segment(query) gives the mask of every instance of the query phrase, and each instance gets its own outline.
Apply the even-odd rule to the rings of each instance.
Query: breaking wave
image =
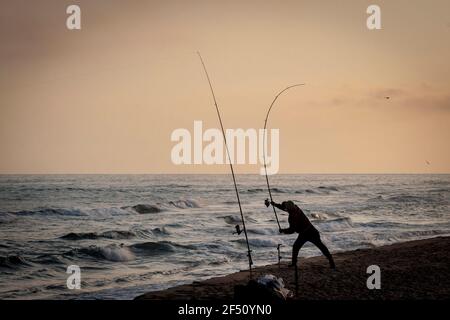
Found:
[[[144,229],[137,227],[135,227],[131,229],[134,234],[135,234],[137,238],[148,239],[148,238],[152,238],[155,236],[165,236],[170,234],[170,232],[164,227],[156,227],[152,229]]]
[[[32,210],[25,210],[8,213],[2,212],[0,216],[0,224],[12,221],[14,217],[21,216],[56,216],[79,217],[95,215],[118,215],[129,214],[129,208],[134,212],[142,214],[157,213],[169,210],[177,209],[200,208],[200,204],[196,200],[183,199],[173,201],[169,201],[165,203],[143,204],[137,204],[133,206],[129,206],[104,208],[83,209],[77,208],[70,209],[64,208],[47,208]]]
[[[150,238],[154,236],[162,236],[171,234],[163,227],[157,227],[148,230],[135,227],[131,229],[133,231],[121,230],[115,230],[107,231],[99,233],[95,232],[71,232],[60,237],[60,239],[76,241],[81,240],[111,239],[118,240],[123,240],[137,238],[144,238],[142,239]]]
[[[146,204],[138,204],[131,207],[131,208],[136,212],[142,214],[157,213],[175,208],[176,209],[200,208],[200,204],[194,200],[182,199],[174,201],[170,201],[166,203]],[[123,209],[128,209],[129,207],[123,207]]]
[[[79,255],[77,254],[87,255],[95,258],[102,259],[115,262],[121,262],[134,260],[135,257],[128,247],[115,245],[109,245],[104,247],[94,246],[95,245],[85,248],[75,249],[70,252],[69,255]]]

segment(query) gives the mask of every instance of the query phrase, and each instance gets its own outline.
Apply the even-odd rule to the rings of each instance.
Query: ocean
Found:
[[[240,224],[240,217],[231,175],[0,175],[0,299],[131,299],[142,293],[221,275],[248,268],[244,234],[233,234],[236,224]],[[332,252],[336,252],[384,245],[411,240],[450,235],[450,175],[278,175],[270,177],[274,201],[292,200],[301,207],[322,235],[322,240]],[[272,209],[264,207],[264,201],[268,196],[264,177],[257,175],[238,175],[237,179],[255,266],[277,263],[277,245],[281,244],[283,261],[290,261],[291,247],[297,235],[279,235]],[[78,265],[81,271],[81,290],[69,290],[66,285],[68,265]],[[301,269],[301,257],[320,255],[319,249],[307,243],[300,252],[299,264]],[[287,214],[278,212],[282,227],[287,227]]]

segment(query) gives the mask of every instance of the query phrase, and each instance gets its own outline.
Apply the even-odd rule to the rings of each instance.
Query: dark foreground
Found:
[[[321,256],[305,259],[299,259],[299,286],[298,295],[291,298],[293,300],[399,300],[415,299],[440,300],[450,298],[450,237],[440,237],[430,239],[414,241],[375,248],[358,250],[334,254],[337,267],[335,271],[329,269],[326,258]],[[246,284],[249,278],[249,271],[242,271],[237,273],[187,285],[178,286],[165,290],[147,293],[135,299],[165,300],[232,300],[234,295],[234,286],[240,284]],[[253,274],[254,279],[264,274],[272,274],[283,279],[286,287],[295,292],[294,272],[293,268],[289,268],[286,262],[280,265],[272,265],[255,268]],[[378,265],[381,270],[381,289],[369,290],[366,285],[367,279],[370,275],[366,273],[367,267],[371,265]]]

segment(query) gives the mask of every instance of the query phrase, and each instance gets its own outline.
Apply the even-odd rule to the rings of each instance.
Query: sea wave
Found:
[[[150,229],[144,229],[140,227],[131,227],[131,231],[135,234],[137,238],[146,239],[153,238],[156,236],[165,236],[170,234],[170,232],[165,228],[167,227],[157,227]]]
[[[151,233],[154,235],[168,235],[170,234],[165,227],[160,227],[162,228],[156,227],[151,230]]]
[[[256,193],[265,191],[264,189],[260,188],[250,188],[252,189],[248,189],[243,192],[246,193],[251,193],[249,194]]]
[[[228,215],[226,216],[222,216],[219,218],[224,219],[224,221],[228,224],[232,224],[230,225],[238,224],[242,223],[242,220],[240,216],[236,215]],[[251,218],[247,217],[246,216],[245,221],[254,222],[256,222],[257,221]]]
[[[25,210],[12,213],[18,216],[30,216],[35,215],[50,216],[54,215],[55,216],[87,216],[88,214],[82,210],[80,209],[63,209],[47,208],[43,208],[45,209],[31,210]]]
[[[387,201],[390,201],[404,203],[419,203],[431,201],[433,200],[428,197],[411,195],[407,194],[400,194],[402,195],[397,195],[386,198]]]
[[[265,192],[263,193],[267,192],[267,190],[266,188],[251,188],[244,190],[243,193],[254,194],[254,193]],[[286,193],[289,191],[276,187],[272,188],[271,187],[271,192],[274,193]]]
[[[247,229],[248,233],[259,235],[273,235],[275,232],[275,230],[278,234],[278,226],[277,228],[273,227],[275,228],[251,228]]]
[[[42,254],[32,259],[32,262],[35,263],[46,265],[67,265],[67,264],[63,259],[61,255],[53,254]]]
[[[185,245],[176,243],[169,241],[160,241],[158,242],[148,242],[138,243],[128,246],[132,250],[136,253],[144,253],[148,255],[158,255],[170,253],[174,252],[178,250],[191,250],[195,249],[195,246],[189,245]]]
[[[320,187],[302,189],[294,191],[295,194],[313,194],[311,195],[318,194],[329,194],[332,192],[337,192],[341,191],[338,187],[332,186],[318,186]]]
[[[4,257],[0,257],[0,268],[16,269],[22,266],[28,266],[29,264],[25,259],[19,255],[11,255]]]
[[[367,202],[372,203],[376,203],[381,202],[385,204],[389,203],[412,204],[421,204],[431,202],[439,201],[440,199],[435,196],[440,194],[438,193],[434,193],[430,192],[426,195],[399,194],[395,195],[378,195],[374,197],[367,199]]]
[[[0,215],[0,224],[8,224],[13,222],[17,220],[17,219],[18,218],[13,215],[5,212],[1,212]]]
[[[198,201],[190,199],[179,199],[181,200],[171,201],[169,203],[170,205],[180,209],[193,208],[199,208],[201,207]]]
[[[337,187],[333,186],[320,186],[317,188],[321,190],[332,191],[336,191],[336,192],[340,190]]]
[[[316,220],[315,222],[317,226],[320,231],[329,232],[346,230],[354,228],[353,227],[353,222],[350,217],[340,217],[342,218],[338,218],[329,220]]]
[[[275,241],[271,239],[263,239],[253,238],[249,238],[249,245],[252,247],[276,247],[278,243]],[[240,244],[241,245],[246,245],[246,239],[242,238],[243,239],[233,240],[231,241],[236,242]]]
[[[402,240],[405,239],[415,239],[425,237],[432,237],[446,235],[450,234],[449,230],[439,230],[436,229],[432,230],[419,230],[405,231],[401,232],[397,235],[396,236],[397,238]]]
[[[435,229],[433,230],[411,230],[399,232],[395,232],[379,233],[374,236],[373,244],[374,243],[378,245],[383,245],[388,243],[392,243],[405,241],[410,240],[415,240],[433,237],[442,236],[448,236],[450,233],[448,230],[441,230]]]
[[[309,215],[312,220],[313,218],[313,222],[314,221],[320,220],[321,221],[330,219],[329,218],[329,216],[325,214],[321,213],[310,213]]]
[[[138,204],[131,207],[131,208],[138,213],[143,214],[154,213],[158,213],[162,211],[164,211],[164,209],[156,205],[146,204]],[[128,208],[129,207],[124,207],[124,209]]]
[[[118,262],[122,262],[134,260],[135,256],[131,250],[127,247],[120,245],[111,244],[107,246],[103,247],[93,245],[85,248],[81,248],[75,249],[68,253],[68,255],[85,255],[99,259],[104,259],[109,261]]]
[[[0,224],[11,222],[15,217],[22,216],[58,216],[77,217],[107,215],[125,215],[130,213],[130,209],[134,212],[142,214],[157,213],[164,211],[182,209],[197,208],[201,207],[198,201],[189,199],[181,199],[173,201],[161,202],[145,204],[146,203],[130,206],[99,208],[40,208],[33,210],[24,210],[13,212],[0,212]]]
[[[124,209],[132,208],[136,212],[142,214],[157,213],[173,209],[180,209],[197,208],[201,207],[198,201],[190,199],[180,199],[178,200],[165,202],[165,203],[158,202],[153,204],[139,204],[129,207],[126,206],[122,208]]]
[[[106,231],[101,233],[90,232],[84,233],[80,233],[72,232],[60,237],[61,239],[70,240],[91,240],[103,238],[110,239],[130,239],[136,236],[136,234],[130,231],[114,230],[110,231]]]

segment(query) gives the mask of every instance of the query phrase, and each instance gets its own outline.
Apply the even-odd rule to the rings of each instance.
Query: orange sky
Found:
[[[194,120],[204,120],[204,128],[219,127],[206,80],[195,52],[201,50],[214,85],[225,126],[229,128],[261,128],[267,108],[275,93],[289,84],[305,82],[306,86],[291,91],[280,99],[271,116],[269,126],[280,129],[280,173],[450,173],[450,2],[446,0],[346,1],[144,1],[90,0],[82,1],[42,0],[38,2],[13,0],[0,2],[0,173],[228,173],[228,166],[174,166],[169,157],[174,143],[170,141],[170,133],[177,128],[192,128]],[[82,31],[68,31],[65,26],[67,4],[79,4],[82,11]],[[366,7],[373,2],[381,6],[383,30],[371,31],[366,28]],[[235,166],[238,173],[257,173],[261,165]]]

